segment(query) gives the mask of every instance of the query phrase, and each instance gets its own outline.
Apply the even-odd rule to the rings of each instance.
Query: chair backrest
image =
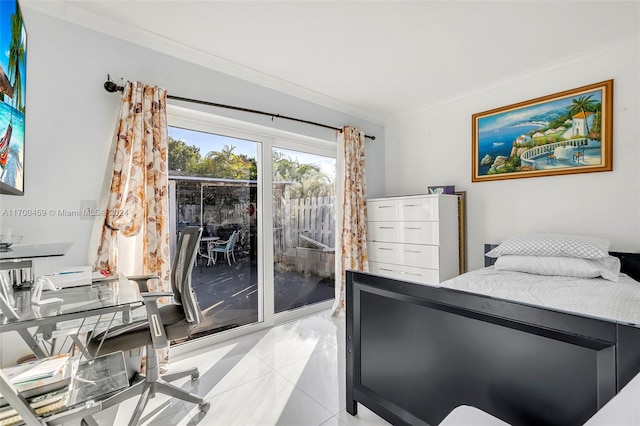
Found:
[[[233,250],[235,243],[237,242],[238,238],[239,231],[234,231],[230,237],[229,238],[226,247],[226,251],[230,251]]]
[[[202,228],[195,226],[186,226],[181,232],[172,266],[171,275],[171,283],[175,301],[183,307],[186,319],[189,323],[198,324],[202,321],[202,314],[199,307],[195,293],[191,287],[191,279],[192,271],[196,258],[202,232]]]

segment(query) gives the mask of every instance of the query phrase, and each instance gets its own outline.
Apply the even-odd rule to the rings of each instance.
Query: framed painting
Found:
[[[455,193],[458,197],[458,218],[459,240],[459,273],[462,274],[466,272],[466,191],[456,191]]]
[[[24,179],[25,167],[24,163],[25,143],[26,85],[27,34],[22,17],[21,9],[17,0],[0,1],[0,47],[4,54],[0,56],[0,194],[24,195]]]
[[[472,182],[591,172],[612,171],[613,95],[613,80],[609,80],[491,110],[472,115]]]

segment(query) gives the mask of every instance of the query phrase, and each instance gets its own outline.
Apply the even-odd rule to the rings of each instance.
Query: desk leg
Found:
[[[38,418],[35,412],[27,402],[10,383],[9,379],[0,368],[0,391],[10,406],[16,410],[28,426],[41,426],[44,424]]]
[[[128,307],[127,309],[122,312],[122,316],[123,324],[127,324],[131,322],[131,307]]]
[[[86,347],[82,341],[80,339],[77,334],[73,334],[72,333],[71,338],[81,352],[85,359],[93,359],[93,358],[89,353]]]
[[[41,334],[44,341],[45,340],[51,340],[53,336],[54,327],[51,325],[47,325],[49,326],[41,326],[37,328],[36,334]]]
[[[47,358],[49,355],[45,353],[42,348],[34,338],[28,331],[29,330],[16,330],[18,334],[22,337],[23,341],[27,344],[33,353],[40,359]]]
[[[86,425],[91,426],[99,426],[99,423],[95,420],[93,416],[84,416],[83,419]]]

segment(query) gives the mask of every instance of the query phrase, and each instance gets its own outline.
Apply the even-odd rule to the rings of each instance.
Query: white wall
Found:
[[[0,209],[80,209],[80,200],[98,200],[121,97],[107,92],[102,87],[108,73],[119,82],[121,78],[164,86],[173,95],[262,110],[338,126],[350,124],[378,138],[374,141],[367,140],[367,155],[369,166],[377,172],[369,174],[368,187],[373,196],[382,196],[384,185],[384,136],[382,126],[317,105],[110,37],[25,8],[23,12],[28,35],[25,164],[25,195],[21,197],[0,195]],[[32,217],[0,215],[0,228],[12,227],[15,235],[24,235],[23,244],[70,241],[74,243],[65,257],[36,260],[36,274],[48,273],[54,265],[85,264],[93,221],[61,216]],[[335,132],[318,127],[231,111],[208,109],[214,113],[327,140],[335,140]],[[2,345],[3,354],[11,345],[3,334]],[[11,361],[12,357],[0,358],[0,365]]]
[[[385,127],[386,151],[386,195],[425,193],[428,185],[455,185],[457,190],[467,191],[467,253],[469,270],[483,266],[483,243],[498,243],[510,235],[527,232],[559,232],[604,237],[612,241],[612,250],[640,251],[640,174],[638,165],[640,160],[639,138],[640,134],[640,44],[637,34],[590,53],[588,57],[571,58],[523,76],[518,76],[469,93],[464,93],[437,105],[426,105],[418,109],[400,114],[387,122]],[[614,79],[614,94],[613,171],[498,181],[471,183],[471,118],[472,114],[609,79]]]

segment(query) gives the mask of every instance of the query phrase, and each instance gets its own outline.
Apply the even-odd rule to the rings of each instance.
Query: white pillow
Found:
[[[529,234],[511,237],[504,241],[497,247],[487,253],[486,256],[491,257],[499,257],[505,255],[551,256],[571,257],[593,259],[607,257],[610,241],[598,238],[573,235],[551,234]]]
[[[540,275],[553,276],[568,276],[584,278],[588,278],[601,277],[611,281],[618,281],[620,270],[620,261],[617,257],[609,256],[597,259],[590,259],[571,257],[556,257],[534,256],[507,255],[497,258],[494,266],[496,270],[501,270],[523,272]]]

